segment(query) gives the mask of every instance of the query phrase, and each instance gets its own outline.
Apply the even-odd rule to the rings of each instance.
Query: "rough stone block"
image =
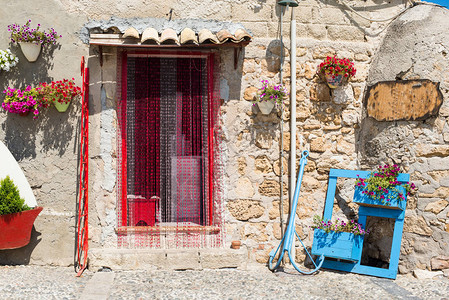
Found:
[[[171,249],[166,251],[166,263],[169,269],[178,270],[186,270],[191,269],[196,270],[201,269],[199,254],[199,249]]]
[[[255,166],[256,172],[267,173],[269,173],[273,171],[272,163],[271,162],[266,155],[262,155],[264,156],[260,156],[256,157],[254,164]]]
[[[330,102],[331,99],[330,94],[330,90],[327,84],[320,84],[317,83],[313,84],[310,90],[310,100],[314,101],[329,102]]]
[[[254,189],[251,182],[249,178],[245,177],[241,178],[237,181],[237,182],[235,190],[235,194],[240,198],[251,198],[254,194]]]
[[[327,34],[326,25],[322,24],[307,24],[306,28],[307,30],[308,37],[320,40],[325,39]]]
[[[321,46],[313,49],[312,56],[315,59],[324,59],[328,56],[334,56],[336,53],[335,49],[327,47],[321,47]]]
[[[325,141],[323,137],[319,137],[312,140],[310,146],[310,150],[314,152],[321,152],[319,153],[325,152]]]
[[[309,23],[312,22],[313,16],[313,7],[309,6],[299,5],[300,6],[296,8],[295,14],[297,22],[305,23]]]
[[[253,37],[263,38],[268,37],[268,27],[267,22],[241,22],[244,27],[252,33]]]
[[[257,97],[258,89],[256,87],[252,86],[246,88],[244,92],[244,99],[248,101],[252,101]]]
[[[256,135],[256,140],[255,144],[260,148],[265,149],[270,149],[272,145],[273,141],[273,136],[271,133],[267,132],[263,132],[259,131]]]
[[[246,269],[246,265],[248,254],[248,250],[244,247],[238,249],[200,249],[199,253],[201,266],[204,269],[212,269],[229,268],[233,268]]]
[[[349,155],[353,154],[355,151],[355,144],[351,143],[348,142],[342,139],[340,139],[337,144],[336,148],[337,152]]]
[[[280,211],[279,207],[280,205],[280,201],[278,200],[274,201],[273,202],[272,207],[269,212],[269,218],[272,219],[270,220],[275,219],[280,216]],[[285,217],[288,213],[289,209],[289,203],[288,199],[283,199],[283,213]],[[279,228],[279,223],[278,226]],[[278,238],[277,236],[276,238]]]
[[[409,216],[404,218],[404,232],[409,232],[419,234],[419,235],[430,236],[433,234],[433,230],[428,226],[423,216]]]
[[[265,22],[272,19],[272,16],[274,11],[272,3],[266,2],[258,2],[258,4],[254,5],[245,1],[246,2],[240,3],[232,3],[231,14],[232,12],[232,19],[236,21],[258,21]],[[224,6],[230,6],[228,4]]]
[[[143,269],[166,268],[167,266],[165,250],[159,249],[146,250],[138,249],[114,249],[94,248],[89,250],[89,267],[95,269],[102,267],[108,267],[114,270],[124,270]]]
[[[260,202],[255,200],[242,199],[240,200],[232,200],[227,203],[227,207],[231,215],[238,220],[245,221],[252,219],[258,218],[262,216],[265,210],[265,209]]]
[[[275,174],[279,176],[280,174],[280,160],[278,160],[274,162],[273,166],[273,170]],[[288,173],[288,163],[286,158],[284,156],[282,159],[282,164],[283,172],[282,172],[284,175]]]
[[[431,266],[432,270],[438,270],[449,269],[449,256],[441,256],[437,257],[433,257],[431,260]]]
[[[439,88],[439,84],[428,80],[408,80],[406,81],[389,81],[379,82],[372,86],[368,87],[366,95],[367,111],[368,115],[379,121],[410,120],[417,120],[426,119],[431,116],[436,116],[443,101],[443,96]]]
[[[265,180],[259,187],[259,193],[262,195],[271,197],[280,195],[280,185],[278,181],[276,180]],[[288,191],[286,183],[284,181],[284,185],[283,189],[284,195],[286,195]]]
[[[436,276],[443,275],[443,272],[441,271],[434,272],[426,270],[417,269],[413,271],[413,274],[417,279],[422,280],[431,279],[435,277]]]
[[[365,40],[365,36],[362,30],[356,27],[352,26],[347,26],[331,25],[329,26],[328,27],[328,33],[327,35],[328,39],[336,41],[363,41]]]
[[[416,148],[416,155],[422,157],[430,157],[434,156],[441,157],[445,157],[449,156],[449,145],[437,145],[421,144],[417,144],[415,150]]]
[[[242,240],[246,241],[247,240],[252,240],[249,242],[265,242],[268,240],[268,236],[266,231],[267,223],[247,223],[242,227],[241,228],[241,232]]]
[[[445,200],[441,200],[434,202],[430,203],[425,207],[425,211],[429,211],[435,214],[438,214],[446,208],[449,204],[449,202]]]
[[[344,25],[349,23],[349,21],[341,9],[329,7],[325,7],[320,9],[319,8],[319,13],[321,21],[326,24],[331,25]]]

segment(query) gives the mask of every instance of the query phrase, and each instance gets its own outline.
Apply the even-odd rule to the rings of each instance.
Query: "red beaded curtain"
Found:
[[[121,99],[118,108],[118,152],[119,178],[118,183],[119,193],[118,206],[119,228],[129,228],[119,232],[119,245],[127,247],[186,247],[215,246],[221,244],[223,234],[222,229],[219,176],[220,172],[220,164],[217,160],[218,146],[217,141],[218,85],[214,77],[214,55],[197,52],[181,53],[124,53],[119,61],[121,82],[119,89]]]

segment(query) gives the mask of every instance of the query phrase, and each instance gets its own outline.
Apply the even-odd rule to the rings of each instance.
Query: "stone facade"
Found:
[[[448,254],[449,232],[449,164],[447,160],[449,137],[449,67],[449,38],[446,32],[449,10],[428,5],[420,5],[411,9],[387,27],[387,23],[366,21],[334,1],[305,0],[295,9],[297,22],[296,103],[296,116],[291,116],[287,105],[282,114],[284,159],[280,157],[281,135],[281,113],[277,110],[264,117],[251,102],[257,94],[261,78],[279,83],[282,54],[285,59],[283,66],[283,85],[290,87],[290,58],[289,27],[290,9],[283,17],[283,29],[280,33],[280,7],[273,1],[212,0],[168,1],[85,1],[65,0],[35,1],[39,11],[29,11],[27,1],[18,1],[0,10],[0,29],[0,49],[8,48],[7,24],[15,22],[24,24],[29,18],[45,27],[53,27],[62,34],[61,46],[32,64],[28,63],[17,48],[13,48],[19,57],[20,63],[13,73],[1,73],[0,86],[31,84],[47,80],[74,77],[80,85],[79,62],[82,55],[87,58],[90,71],[90,134],[89,138],[90,176],[90,246],[101,261],[127,259],[122,252],[114,252],[117,246],[116,182],[117,178],[116,121],[116,100],[117,48],[103,47],[103,63],[101,67],[98,47],[90,47],[81,41],[87,37],[84,25],[91,19],[163,17],[176,19],[195,18],[239,22],[252,32],[253,40],[241,53],[235,70],[233,50],[220,50],[220,80],[223,102],[221,109],[224,201],[223,205],[226,230],[225,248],[229,248],[231,240],[240,240],[248,253],[248,262],[266,263],[271,250],[281,239],[281,211],[284,224],[289,210],[288,200],[289,184],[290,118],[295,118],[297,130],[297,161],[302,150],[310,150],[297,210],[297,231],[307,246],[311,246],[313,232],[310,227],[313,215],[323,213],[329,168],[372,169],[379,163],[399,163],[419,187],[419,193],[409,200],[401,256],[400,271],[406,273],[418,268],[431,268],[431,258]],[[80,105],[75,103],[67,114],[60,114],[51,109],[37,121],[0,113],[0,137],[10,149],[21,165],[44,211],[36,221],[32,244],[20,250],[0,252],[0,261],[66,265],[73,263],[74,219],[76,192],[77,147],[79,130]],[[444,100],[437,116],[421,121],[378,122],[368,117],[364,108],[365,90],[378,82],[399,79],[428,79],[439,83]],[[347,57],[355,63],[357,73],[347,86],[331,90],[315,76],[317,65],[328,55]],[[383,19],[394,16],[404,8],[402,0],[356,2],[352,4],[367,7],[360,12],[373,19]],[[349,216],[357,209],[351,202],[350,183],[341,182],[335,214]],[[370,249],[371,256],[384,260],[388,239],[378,239]],[[389,225],[379,222],[379,236],[391,231]],[[283,207],[280,209],[281,183],[281,161],[283,168]],[[306,256],[298,250],[297,258],[302,261]],[[425,22],[427,27],[417,29],[419,22]],[[184,256],[195,260],[199,254]],[[107,249],[108,255],[101,255],[101,249]]]

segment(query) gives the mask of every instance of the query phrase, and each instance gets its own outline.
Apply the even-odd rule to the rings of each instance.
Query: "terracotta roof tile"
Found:
[[[251,41],[253,36],[244,29],[242,25],[234,26],[233,33],[224,25],[231,26],[224,22],[221,30],[213,32],[208,28],[201,28],[202,22],[189,24],[193,27],[184,27],[181,31],[179,26],[175,29],[169,26],[159,27],[130,26],[124,31],[111,22],[105,26],[101,27],[102,33],[98,33],[98,26],[94,32],[90,34],[90,43],[101,45],[125,45],[129,44],[161,45],[175,45],[179,46],[184,45],[211,45],[234,44],[243,43],[244,46]],[[169,22],[164,25],[169,25]],[[137,39],[134,41],[131,39]]]
[[[122,37],[123,38],[131,37],[134,38],[139,39],[139,33],[135,28],[131,27],[127,29],[124,33]]]
[[[141,42],[143,43],[148,41],[153,43],[160,44],[159,37],[159,35],[156,29],[149,27],[150,28],[146,28],[142,34]]]

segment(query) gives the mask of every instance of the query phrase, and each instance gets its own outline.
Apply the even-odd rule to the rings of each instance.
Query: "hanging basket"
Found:
[[[58,100],[60,99],[55,99],[53,102],[54,105],[57,110],[62,113],[67,111],[67,110],[70,105],[71,101],[70,101],[66,103],[60,103]]]
[[[26,59],[30,62],[35,62],[39,56],[41,49],[41,44],[37,44],[29,42],[20,42],[19,44],[24,55]]]
[[[261,102],[257,102],[259,109],[262,114],[266,115],[270,114],[273,109],[275,105],[274,101],[259,101]]]
[[[343,85],[344,81],[345,78],[343,74],[327,74],[326,73],[325,78],[329,87],[333,89]]]

